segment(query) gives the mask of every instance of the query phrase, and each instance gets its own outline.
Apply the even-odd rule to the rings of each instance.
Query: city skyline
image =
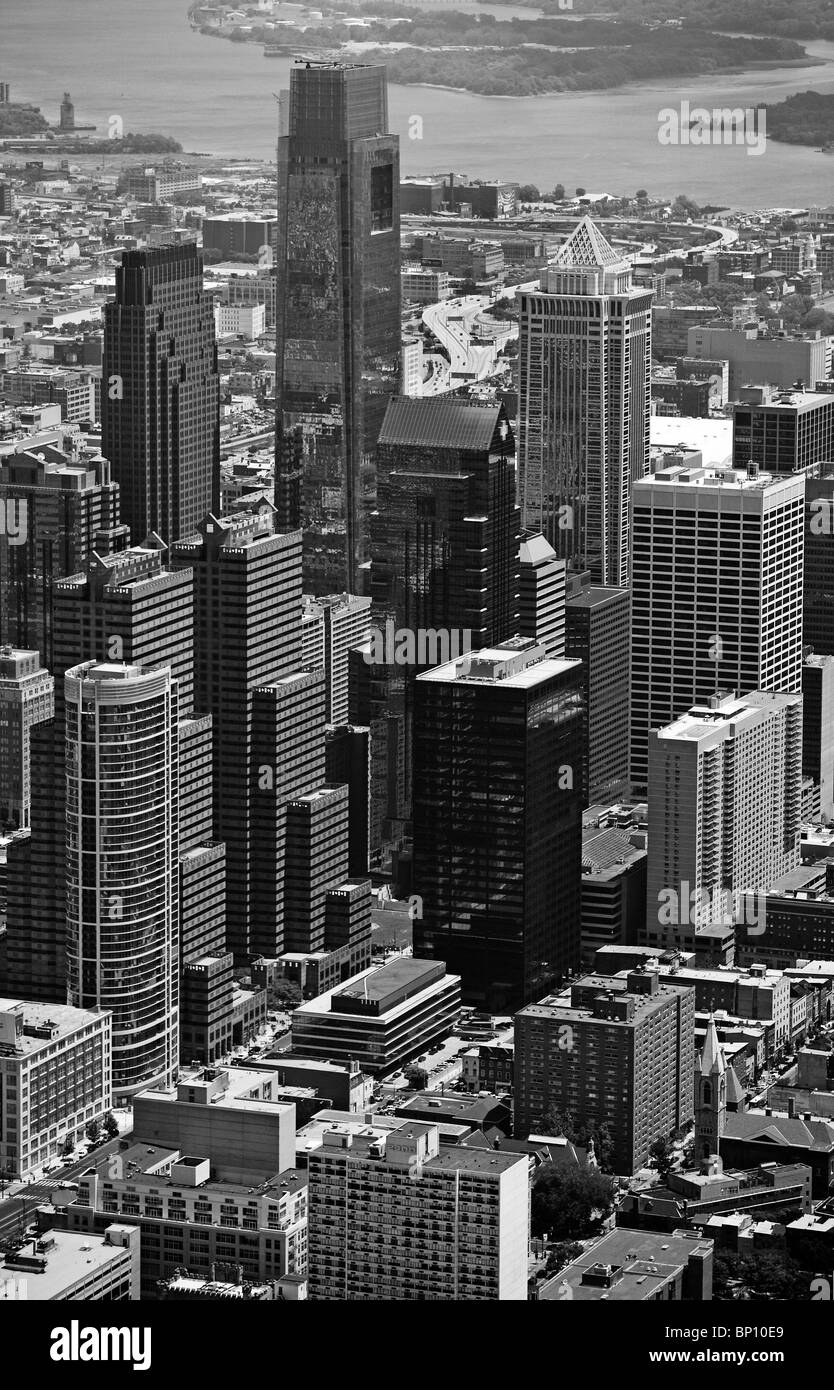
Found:
[[[203,1304],[177,1318],[201,1378],[226,1352],[212,1304],[261,1303],[604,1302],[605,1370],[620,1355],[617,1305],[661,1304],[628,1327],[639,1361],[775,1359],[783,1331],[793,1372],[795,1304],[824,1299],[834,1247],[834,208],[825,206],[830,20],[822,0],[753,16],[747,0],[694,17],[672,14],[666,0],[615,0],[610,14],[472,4],[462,14],[435,0],[343,10],[196,2],[181,16],[193,62],[153,0],[145,24],[159,20],[158,61],[148,64],[135,13],[115,15],[86,54],[106,94],[121,63],[124,101],[103,119],[75,65],[79,35],[62,15],[43,49],[43,109],[27,102],[33,60],[0,64],[0,1296],[22,1310],[6,1341],[53,1360],[109,1360],[170,1373],[174,1350],[161,1302]],[[202,154],[183,150],[177,130],[211,73],[216,93]],[[140,1312],[48,1314],[42,1345],[38,1303],[142,1303]],[[252,156],[226,154],[213,121],[251,124]],[[133,65],[144,61],[153,120],[132,120]],[[658,173],[628,157],[637,112]],[[551,164],[546,187],[523,182],[542,141]],[[779,151],[787,144],[807,173],[800,196]],[[64,37],[67,69],[56,73],[50,48]],[[701,1345],[662,1352],[678,1333]],[[10,0],[10,52],[22,20]]]

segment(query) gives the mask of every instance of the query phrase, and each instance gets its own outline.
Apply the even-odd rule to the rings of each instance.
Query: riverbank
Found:
[[[781,37],[728,36],[693,24],[674,27],[650,25],[639,20],[553,15],[508,21],[488,14],[464,15],[458,12],[414,11],[414,17],[392,22],[376,18],[352,24],[329,16],[317,23],[239,24],[229,6],[213,8],[209,23],[200,4],[189,9],[189,22],[202,36],[258,46],[270,58],[305,50],[312,56],[361,57],[363,62],[385,63],[391,82],[407,86],[426,86],[487,96],[521,97],[627,88],[636,81],[678,80],[792,66],[809,66],[809,57],[801,43]]]

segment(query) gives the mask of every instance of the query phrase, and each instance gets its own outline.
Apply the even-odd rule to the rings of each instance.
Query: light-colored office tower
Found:
[[[327,724],[344,724],[349,722],[348,652],[351,648],[361,645],[369,640],[372,628],[371,599],[346,593],[316,598],[315,604],[322,612],[322,662],[325,673],[326,719]],[[313,640],[302,628],[302,634],[310,649]],[[307,611],[312,613],[312,609],[308,606]]]
[[[545,645],[548,658],[563,658],[565,654],[566,594],[566,561],[558,558],[552,547],[541,534],[529,534],[522,540],[519,552],[519,633]]]
[[[301,640],[302,644],[301,669],[311,671],[324,668],[324,613],[318,602],[310,596],[304,596],[301,624]]]
[[[642,792],[647,786],[649,732],[673,721],[717,692],[763,690],[790,692],[801,690],[804,476],[774,477],[759,474],[754,464],[748,470],[676,466],[661,469],[633,487],[633,549],[630,758],[632,787]]]
[[[646,945],[668,947],[681,945],[680,928],[733,923],[743,893],[764,893],[775,880],[799,865],[802,770],[802,695],[754,692],[741,698],[715,696],[649,736],[649,813]]]
[[[214,734],[213,757],[214,837],[226,844],[226,945],[241,964],[250,960],[254,884],[257,876],[253,856],[252,802],[253,786],[251,761],[254,690],[298,670],[301,656],[301,535],[276,531],[274,509],[264,503],[254,512],[224,517],[206,516],[195,534],[173,546],[170,560],[175,571],[194,571],[194,685],[199,709],[212,713]]]
[[[33,726],[51,719],[54,712],[54,680],[41,664],[39,652],[2,646],[0,650],[0,832],[6,833],[28,828],[30,824],[31,789],[30,778],[30,732]]]
[[[529,1181],[527,1156],[440,1144],[438,1125],[397,1119],[369,1123],[345,1121],[341,1119],[323,1132],[321,1147],[309,1154],[309,1261],[310,1297],[333,1301],[376,1300],[525,1301],[527,1297],[527,1248],[529,1229]]]
[[[590,218],[584,217],[542,276],[540,290],[520,293],[518,442],[519,494],[524,528],[541,533],[577,570],[589,570],[595,584],[626,585],[629,571],[629,492],[631,484],[647,472],[649,460],[651,337],[651,290],[633,286],[630,261],[608,243]]]
[[[73,1006],[112,1010],[113,1089],[117,1104],[151,1084],[172,1084],[178,1068],[179,979],[177,685],[168,666],[147,672],[141,666],[88,662],[67,671],[64,684],[67,744],[66,873],[68,990]]]

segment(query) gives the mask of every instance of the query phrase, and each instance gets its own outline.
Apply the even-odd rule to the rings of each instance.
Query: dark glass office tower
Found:
[[[583,805],[609,804],[629,795],[629,732],[630,628],[631,612],[629,589],[582,584],[579,576],[571,576],[568,585],[565,656],[582,661],[586,731],[583,767]]]
[[[388,404],[377,450],[377,504],[369,519],[373,616],[377,632],[392,637],[376,644],[383,656],[363,683],[364,697],[351,708],[352,721],[371,726],[373,768],[382,770],[386,783],[373,788],[375,804],[385,807],[384,841],[398,842],[410,817],[411,795],[413,679],[417,672],[468,651],[496,645],[519,632],[519,553],[520,517],[515,498],[514,441],[504,407],[454,398],[416,399],[397,397]],[[404,631],[413,638],[412,651],[403,646],[395,656],[393,634]]]
[[[278,288],[276,378],[277,433],[275,498],[281,529],[303,529],[305,591],[313,593],[360,592],[359,571],[366,558],[365,512],[375,496],[374,452],[388,397],[398,390],[400,349],[399,140],[388,132],[387,95],[384,67],[307,62],[291,71],[287,132],[278,145]]]
[[[580,662],[548,659],[544,646],[526,638],[519,638],[418,675],[415,685],[414,834],[414,889],[422,899],[422,915],[414,923],[414,956],[446,961],[447,970],[462,977],[462,998],[497,1013],[513,1010],[542,995],[580,961],[581,808],[583,711]]]
[[[803,642],[817,654],[834,655],[834,467],[829,463],[819,463],[820,477],[806,477],[805,502],[803,597]]]
[[[219,379],[212,300],[204,291],[202,255],[192,243],[125,252],[116,275],[116,298],[105,306],[102,396],[102,451],[112,464],[113,478],[120,484],[122,517],[138,545],[153,531],[168,543],[194,533],[208,510],[219,510]]]
[[[129,529],[120,523],[118,485],[111,481],[109,463],[101,457],[76,461],[55,446],[41,444],[38,449],[8,456],[0,462],[0,499],[7,522],[0,530],[0,641],[17,647],[39,650],[47,669],[53,671],[52,592],[54,583],[84,569],[94,549],[101,556],[127,548]]]

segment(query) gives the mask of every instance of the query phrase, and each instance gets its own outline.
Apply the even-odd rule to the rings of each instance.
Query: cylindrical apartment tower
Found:
[[[66,802],[68,995],[75,1006],[113,1010],[113,1094],[117,1104],[150,1085],[171,1084],[178,1068],[178,933],[177,858],[178,842],[177,683],[168,667],[146,671],[142,666],[87,662],[70,669],[65,676],[67,798]]]

